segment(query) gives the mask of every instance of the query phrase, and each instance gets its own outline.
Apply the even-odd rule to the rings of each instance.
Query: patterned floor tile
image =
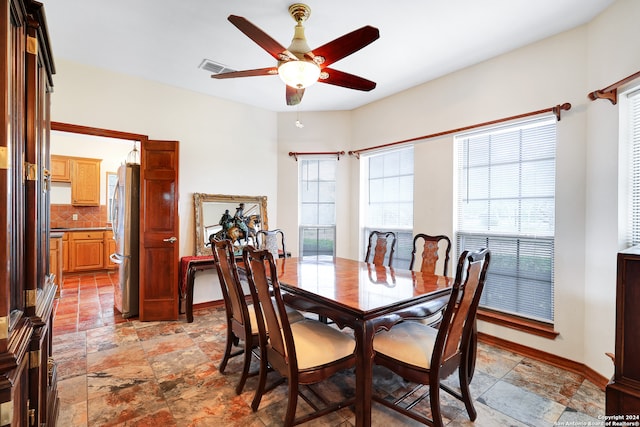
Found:
[[[539,395],[555,401],[566,406],[577,391],[584,379],[581,375],[575,374],[547,364],[526,358],[520,363],[504,377],[504,380],[514,385],[534,392]]]
[[[564,410],[565,406],[526,390],[513,385],[505,381],[499,381],[485,393],[477,399],[481,403],[510,417],[516,419],[525,424],[534,427],[552,427]]]
[[[60,408],[58,425],[68,427],[134,426],[143,427],[210,427],[262,427],[282,424],[287,398],[286,382],[265,394],[257,412],[250,410],[258,377],[249,377],[240,396],[235,391],[243,360],[238,357],[230,360],[224,374],[218,371],[226,339],[226,322],[224,308],[214,307],[196,310],[193,323],[186,323],[184,314],[175,322],[141,322],[136,319],[125,319],[113,309],[113,295],[106,278],[70,275],[64,282],[58,322],[54,319],[54,357],[58,365]],[[552,426],[556,422],[579,424],[597,421],[604,412],[604,392],[581,377],[505,350],[479,343],[476,370],[470,386],[478,416],[472,423],[463,403],[441,392],[445,425],[452,427]],[[412,385],[384,368],[374,367],[374,392],[381,395],[398,396],[411,389]],[[345,371],[318,387],[318,391],[332,400],[352,395],[355,386],[353,374]],[[419,422],[375,403],[372,409],[372,425],[377,427],[418,426]],[[309,426],[351,427],[356,424],[353,408],[348,407],[305,424]],[[104,327],[87,315],[81,318],[71,307],[75,304],[83,306],[83,298],[99,307],[96,318],[100,318]],[[312,411],[307,403],[299,399],[296,415]],[[429,411],[428,399],[418,404],[417,409],[428,415]],[[458,387],[457,373],[445,381],[454,388]],[[253,357],[250,370],[256,371],[260,363]],[[279,376],[273,372],[268,375],[268,384]]]

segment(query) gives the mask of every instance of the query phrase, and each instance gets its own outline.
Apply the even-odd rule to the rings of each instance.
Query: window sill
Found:
[[[497,312],[486,309],[479,308],[477,314],[477,319],[490,323],[517,330],[549,339],[554,339],[560,334],[553,329],[553,325],[546,323]]]

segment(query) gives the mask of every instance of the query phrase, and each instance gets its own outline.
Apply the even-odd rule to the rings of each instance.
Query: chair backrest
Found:
[[[269,364],[283,375],[291,378],[298,369],[295,347],[286,308],[283,301],[273,255],[267,249],[256,249],[251,246],[246,246],[243,251],[243,255],[250,291],[253,297],[261,344],[267,350]]]
[[[409,269],[413,270],[419,242],[421,239],[423,242],[421,253],[421,262],[418,271],[436,274],[436,266],[440,257],[440,253],[444,254],[443,269],[443,274],[445,277],[448,273],[448,265],[450,257],[451,245],[450,239],[444,235],[439,235],[433,236],[420,233],[413,238],[413,247]]]
[[[397,238],[395,233],[390,231],[385,232],[381,231],[371,231],[369,235],[367,250],[365,257],[365,262],[372,263],[375,265],[381,265],[392,266],[393,257],[395,250]],[[385,264],[385,258],[387,261]]]
[[[272,230],[258,230],[257,235],[258,249],[265,249],[269,250],[272,254],[274,258],[286,257],[286,247],[284,233],[281,229],[276,229]]]
[[[251,324],[250,323],[249,311],[242,288],[238,273],[235,259],[234,248],[231,240],[217,240],[212,235],[210,239],[214,260],[221,287],[226,310],[228,315],[236,322],[242,325],[247,325],[250,331]]]
[[[460,358],[469,342],[474,325],[477,310],[490,260],[490,251],[485,248],[474,252],[464,251],[459,259],[451,295],[442,319],[434,346],[431,364],[431,368],[443,366],[451,359],[453,365],[457,366],[460,362]]]

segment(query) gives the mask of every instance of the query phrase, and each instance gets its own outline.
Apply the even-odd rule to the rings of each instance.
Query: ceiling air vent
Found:
[[[210,72],[214,74],[218,74],[236,71],[236,70],[228,68],[221,64],[208,59],[204,59],[198,67],[204,70]]]

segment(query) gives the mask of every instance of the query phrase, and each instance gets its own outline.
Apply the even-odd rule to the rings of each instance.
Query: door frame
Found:
[[[51,124],[51,130],[56,131],[72,133],[86,135],[124,140],[131,140],[132,142],[139,141],[140,143],[140,150],[147,143],[148,139],[147,135],[112,130],[79,125],[52,121]]]

